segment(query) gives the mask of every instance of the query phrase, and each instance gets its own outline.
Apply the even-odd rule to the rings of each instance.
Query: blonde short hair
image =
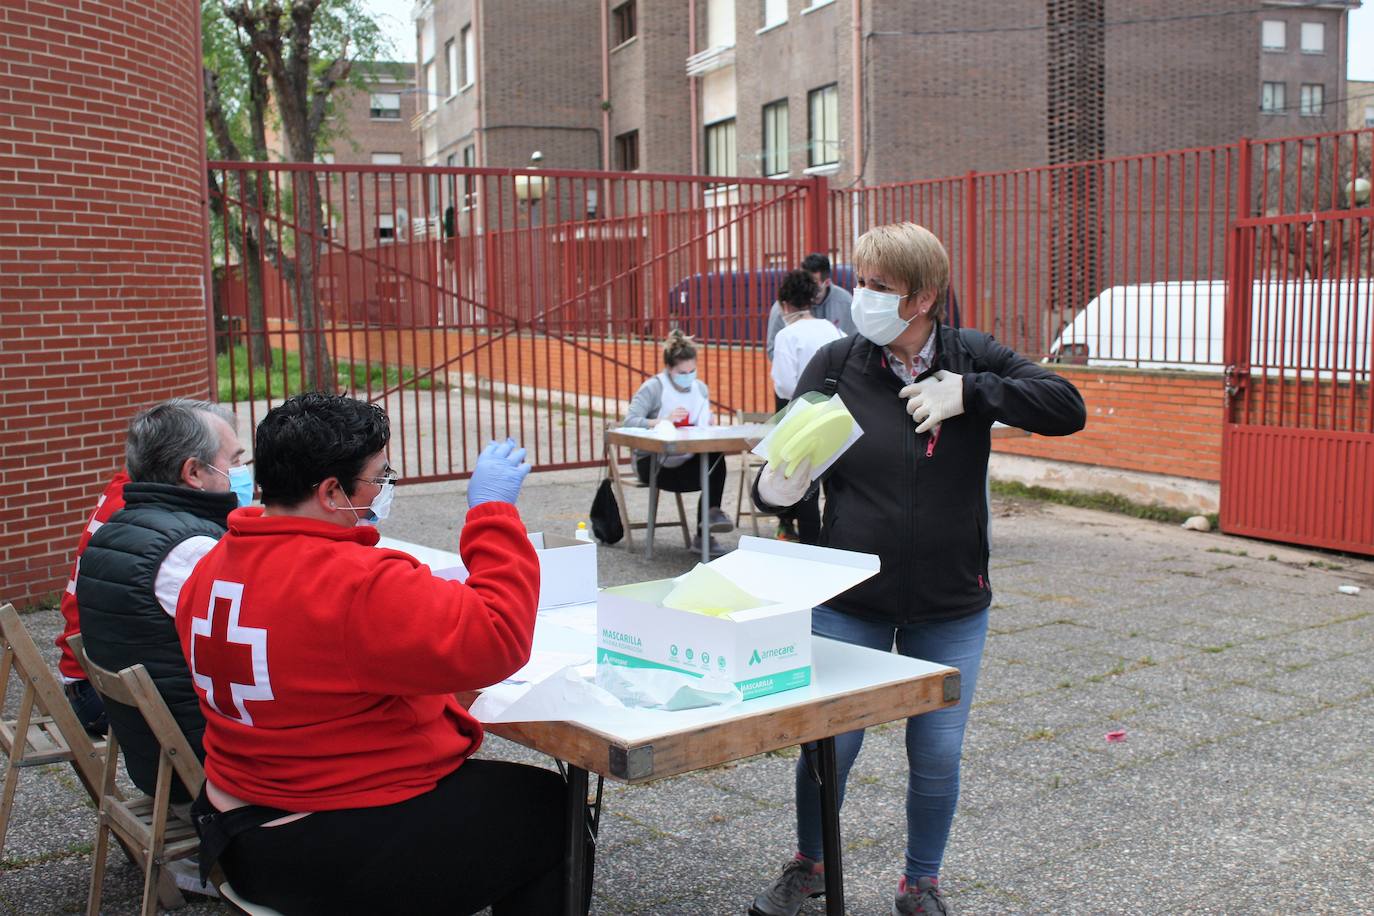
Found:
[[[875,227],[864,233],[855,244],[853,259],[859,273],[868,268],[877,269],[897,282],[905,283],[910,293],[935,292],[936,298],[930,317],[942,320],[950,274],[949,255],[940,240],[926,228],[910,221]]]

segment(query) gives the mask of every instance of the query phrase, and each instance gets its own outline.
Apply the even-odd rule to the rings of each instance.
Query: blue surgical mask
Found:
[[[887,345],[901,335],[909,325],[911,321],[901,319],[899,315],[900,304],[904,298],[893,293],[878,292],[866,287],[860,287],[854,291],[851,307],[851,314],[856,328],[861,335],[875,344]]]
[[[690,372],[678,373],[671,373],[671,377],[674,385],[680,389],[689,389],[696,380],[696,370]]]
[[[252,470],[248,466],[242,465],[232,466],[227,473],[212,464],[206,464],[210,469],[227,478],[229,482],[230,491],[235,493],[239,507],[245,507],[252,503],[254,491],[254,483]]]
[[[254,482],[252,470],[248,466],[240,465],[231,467],[228,475],[230,487],[236,496],[240,507],[248,506],[252,503],[254,492]]]

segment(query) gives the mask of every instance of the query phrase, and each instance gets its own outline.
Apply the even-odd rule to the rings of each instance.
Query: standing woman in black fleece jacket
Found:
[[[958,705],[907,720],[909,776],[906,799],[908,834],[904,873],[898,884],[893,914],[951,912],[938,887],[939,870],[957,802],[962,742],[985,640],[992,594],[988,571],[986,479],[993,422],[999,421],[1042,435],[1068,435],[1085,426],[1085,408],[1073,384],[1003,346],[982,332],[945,327],[941,308],[949,282],[949,258],[941,242],[923,226],[904,223],[873,228],[857,241],[854,253],[856,276],[852,313],[859,334],[829,344],[813,357],[795,391],[837,391],[864,433],[827,472],[821,545],[879,555],[880,573],[813,611],[814,634],[919,658],[955,667],[961,671],[962,693]],[[819,794],[803,755],[796,770],[798,853],[775,882],[755,898],[751,911],[760,916],[793,916],[807,897],[824,890]],[[754,500],[764,512],[816,498],[818,487],[805,463],[789,478],[769,463],[755,480]],[[836,738],[841,793],[864,736],[860,730]]]

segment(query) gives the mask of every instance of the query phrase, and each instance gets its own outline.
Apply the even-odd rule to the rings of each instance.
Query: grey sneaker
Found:
[[[909,886],[905,875],[899,883],[897,895],[892,908],[892,916],[911,916],[916,913],[925,916],[953,916],[953,911],[939,889],[937,877],[920,877],[914,888]]]
[[[750,916],[796,916],[802,905],[808,899],[824,894],[824,873],[822,864],[799,854],[783,868],[782,873],[768,889],[756,896],[749,910]]]
[[[712,536],[709,540],[709,554],[713,557],[720,556],[729,551]],[[700,553],[701,547],[700,535],[698,533],[693,539],[691,550],[695,553]]]
[[[709,522],[709,530],[713,533],[723,533],[728,532],[734,529],[734,524],[730,519],[719,507],[710,509]]]

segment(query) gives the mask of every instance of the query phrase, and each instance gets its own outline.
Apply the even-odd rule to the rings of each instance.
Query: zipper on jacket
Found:
[[[917,540],[917,533],[915,529],[915,506],[917,486],[916,476],[918,472],[919,463],[916,459],[915,448],[916,436],[903,436],[905,463],[908,471],[905,477],[907,482],[905,503],[906,529],[908,548],[903,551],[902,584],[902,594],[906,601],[914,601],[914,587],[913,554]]]

